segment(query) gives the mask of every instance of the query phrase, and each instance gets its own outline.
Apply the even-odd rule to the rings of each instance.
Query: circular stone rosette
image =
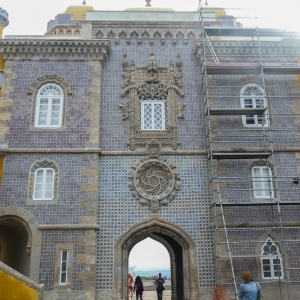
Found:
[[[167,162],[161,158],[161,160],[154,159],[150,159],[145,161],[138,162],[133,166],[133,170],[129,174],[129,186],[132,190],[132,196],[137,199],[138,199],[141,204],[150,204],[151,208],[155,202],[158,206],[162,205],[166,205],[169,201],[173,200],[177,193],[180,188],[180,182],[179,178],[178,173],[175,168],[172,164]]]

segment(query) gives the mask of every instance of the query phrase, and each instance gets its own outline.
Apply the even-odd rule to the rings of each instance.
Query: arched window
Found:
[[[45,160],[36,161],[31,165],[29,175],[28,188],[27,205],[53,205],[58,204],[59,178],[59,166],[56,162]]]
[[[262,108],[266,108],[267,106],[264,90],[263,88],[255,84],[248,84],[241,89],[241,95],[240,93],[241,101],[241,106],[242,108],[257,109]],[[264,126],[269,127],[268,120],[265,112],[263,115],[243,115],[242,119],[243,123],[243,126],[248,127],[260,127]]]
[[[37,94],[36,108],[35,117],[35,127],[43,128],[58,128],[62,126],[63,104],[64,99],[62,90],[59,85],[53,84],[46,84],[40,88]]]
[[[252,169],[252,177],[253,183],[254,197],[257,198],[274,198],[273,186],[272,179],[272,172],[270,168],[266,166],[254,166]]]
[[[282,263],[282,257],[278,247],[273,241],[270,237],[268,237],[265,242],[262,246],[261,257],[260,259],[262,268],[262,278],[265,279],[276,279],[280,278],[283,279],[284,277]]]
[[[48,168],[40,168],[35,171],[34,178],[34,185],[33,200],[53,200],[54,196],[54,183],[55,173],[54,169]]]

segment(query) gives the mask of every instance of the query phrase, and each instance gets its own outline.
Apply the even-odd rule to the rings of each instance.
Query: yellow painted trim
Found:
[[[226,13],[225,9],[221,8],[208,8],[210,7],[206,8],[204,6],[203,11],[203,12],[214,13],[216,14],[216,19],[217,19],[221,16],[225,16],[226,14]]]
[[[5,62],[4,61],[2,54],[0,54],[0,71],[3,71],[4,69]]]
[[[73,15],[75,20],[83,20],[85,15],[87,11],[94,11],[94,8],[91,6],[82,5],[80,6],[69,6],[65,12],[65,14],[69,14]]]
[[[4,158],[2,157],[0,157],[0,182],[1,184],[2,180],[3,166]]]
[[[4,27],[0,26],[0,38],[4,37],[3,36],[3,28]]]
[[[11,300],[21,299],[24,300],[38,300],[38,291],[37,291],[16,279],[1,270],[0,271],[0,299]]]

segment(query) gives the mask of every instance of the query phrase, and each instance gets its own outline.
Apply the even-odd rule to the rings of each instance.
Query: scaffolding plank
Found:
[[[252,37],[256,34],[256,30],[255,28],[227,27],[205,27],[204,29],[207,34],[207,35],[214,36],[239,36]]]
[[[226,74],[257,74],[257,75],[261,73],[261,67],[260,63],[207,63],[206,66],[206,71],[208,75],[216,75],[221,74],[219,75]]]
[[[299,33],[292,31],[288,31],[280,29],[260,28],[258,28],[256,33],[256,28],[233,27],[205,27],[204,30],[206,31],[207,35],[214,36],[230,36],[247,37],[251,37],[256,36],[258,31],[259,36],[262,37],[297,37]]]
[[[267,108],[209,108],[206,113],[206,115],[260,115],[264,114]]]
[[[212,154],[212,158],[215,159],[219,160],[222,159],[245,159],[264,158],[268,158],[271,154],[271,152],[228,152],[230,153],[226,152],[213,152]]]
[[[256,202],[252,201],[254,202],[222,202],[222,206],[262,206],[277,205],[278,202],[281,205],[300,205],[300,201],[262,201]],[[219,202],[216,202],[211,205],[221,206]]]
[[[222,62],[218,63],[208,62],[205,67],[207,75],[228,74],[257,74],[257,75],[261,73],[261,67],[260,63],[256,62],[242,62],[238,63],[232,62],[228,63]],[[265,74],[300,74],[300,63],[263,63],[263,70]]]

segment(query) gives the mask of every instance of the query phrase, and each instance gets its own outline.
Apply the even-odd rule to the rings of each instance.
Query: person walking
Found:
[[[259,299],[258,296],[258,292],[262,293],[261,292],[261,287],[259,283],[253,280],[251,272],[246,270],[242,272],[242,276],[241,276],[244,282],[244,284],[241,284],[239,292],[239,299],[246,300],[255,300]]]
[[[165,282],[164,278],[161,277],[162,274],[160,272],[159,275],[155,282],[156,286],[156,288],[158,300],[162,300],[163,289],[164,291],[165,289],[163,285]]]
[[[136,290],[136,300],[138,300],[139,295],[140,296],[140,300],[142,300],[142,295],[144,290],[143,283],[140,276],[137,276],[135,280],[134,287],[135,292]]]

